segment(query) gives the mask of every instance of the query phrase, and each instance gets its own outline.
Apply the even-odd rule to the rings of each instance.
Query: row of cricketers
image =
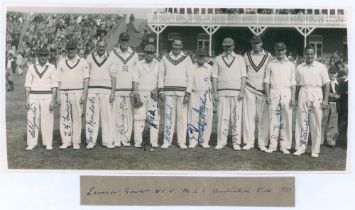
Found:
[[[197,51],[197,63],[193,64],[190,58],[182,52],[183,44],[181,40],[173,40],[171,52],[163,56],[160,62],[154,58],[155,48],[152,44],[144,47],[144,59],[139,60],[137,53],[128,46],[129,36],[125,31],[119,35],[119,46],[107,54],[105,41],[98,41],[96,50],[85,59],[78,56],[76,42],[72,41],[67,44],[68,56],[60,61],[57,68],[48,63],[48,49],[39,49],[37,62],[30,65],[26,77],[27,139],[27,150],[31,150],[37,145],[39,132],[41,127],[43,143],[47,150],[52,150],[53,132],[53,111],[56,101],[60,104],[60,131],[62,142],[60,149],[65,149],[71,146],[75,149],[80,149],[81,123],[82,111],[86,110],[85,122],[87,150],[95,147],[100,123],[102,128],[102,145],[108,148],[130,146],[131,133],[134,129],[134,147],[142,147],[142,134],[146,125],[150,130],[150,142],[153,148],[158,147],[159,115],[158,101],[165,102],[164,137],[161,148],[167,148],[172,144],[175,124],[177,128],[177,144],[182,149],[186,149],[186,138],[191,149],[200,144],[203,148],[209,148],[209,141],[212,129],[213,99],[217,104],[217,150],[222,149],[227,145],[227,140],[230,132],[233,150],[248,150],[254,147],[256,138],[260,150],[269,153],[277,150],[279,142],[280,151],[285,154],[290,154],[292,139],[292,108],[297,106],[294,156],[305,153],[310,133],[312,137],[312,157],[318,157],[320,152],[322,109],[327,108],[329,91],[329,76],[324,65],[314,60],[314,48],[305,47],[305,62],[296,66],[286,58],[287,46],[281,42],[274,44],[275,58],[262,48],[263,43],[261,37],[253,36],[250,41],[252,50],[243,57],[233,52],[235,44],[233,39],[225,38],[222,43],[224,52],[215,59],[213,66],[206,63],[208,53],[204,48]]]

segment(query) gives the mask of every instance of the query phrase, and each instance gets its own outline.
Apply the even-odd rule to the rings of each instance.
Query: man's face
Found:
[[[105,42],[98,42],[97,45],[97,52],[99,56],[102,56],[105,52],[106,47]]]
[[[276,50],[275,53],[276,57],[278,60],[282,60],[285,56],[287,51],[286,49],[278,49],[280,50]]]
[[[338,73],[334,72],[336,73],[329,73],[330,79],[331,80],[336,80],[338,75]]]
[[[307,49],[305,52],[305,57],[306,63],[311,64],[309,63],[313,63],[315,57],[314,56],[315,52],[314,54],[314,49]]]
[[[151,62],[154,58],[154,52],[150,51],[145,51],[144,57],[145,55],[145,59],[147,62]]]
[[[82,48],[82,50],[79,50],[79,56],[83,58],[85,58],[85,52]]]
[[[38,60],[39,64],[43,66],[48,60],[48,55],[38,55]]]
[[[77,53],[77,49],[68,49],[68,58],[70,59],[74,58]]]
[[[251,42],[251,47],[252,45],[253,50],[258,52],[261,51],[263,44],[263,42]]]
[[[202,65],[207,62],[207,56],[203,55],[198,55],[197,57],[197,61],[198,65]]]
[[[232,54],[234,47],[233,45],[224,45],[223,47],[224,53],[226,53],[228,55]]]
[[[172,50],[175,55],[176,55],[180,54],[183,46],[182,43],[183,42],[179,40],[175,40],[172,45]]]
[[[125,51],[126,50],[128,49],[129,40],[125,39],[121,39],[119,42],[121,50]]]

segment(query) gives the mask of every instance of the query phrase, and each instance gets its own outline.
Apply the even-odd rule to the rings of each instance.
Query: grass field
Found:
[[[7,152],[8,156],[8,165],[9,169],[77,169],[110,170],[178,170],[233,171],[334,171],[345,170],[346,166],[346,148],[340,147],[333,149],[322,147],[320,157],[315,159],[310,157],[310,147],[308,147],[306,154],[301,156],[284,155],[279,152],[268,154],[255,149],[248,151],[235,151],[230,147],[217,151],[212,147],[209,149],[204,149],[200,147],[193,149],[181,150],[174,144],[168,149],[158,148],[151,152],[149,147],[145,152],[142,148],[136,148],[132,147],[126,148],[107,149],[101,146],[101,139],[99,139],[96,147],[92,150],[86,150],[83,140],[79,151],[71,149],[59,150],[61,143],[58,120],[59,108],[54,109],[56,111],[53,151],[47,151],[41,146],[41,138],[37,147],[32,151],[26,151],[26,114],[24,104],[25,99],[23,86],[24,82],[24,76],[15,76],[15,92],[7,92],[6,99]],[[211,139],[210,144],[215,146],[216,142],[216,133],[214,129]],[[84,129],[81,136],[84,141]],[[159,135],[162,135],[162,128]],[[174,136],[174,143],[177,141]]]

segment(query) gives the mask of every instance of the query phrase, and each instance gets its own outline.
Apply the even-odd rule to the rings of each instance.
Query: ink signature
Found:
[[[172,138],[172,134],[173,135],[171,131],[172,129],[172,125],[173,121],[172,120],[173,116],[171,115],[173,115],[173,111],[171,106],[170,105],[166,105],[167,108],[166,113],[166,124],[164,134],[164,140],[170,142]]]
[[[121,112],[120,110],[121,116],[121,122],[118,123],[117,126],[119,133],[121,137],[121,141],[122,141],[128,144],[130,141],[129,137],[126,135],[128,132],[128,118],[127,114],[129,110],[128,111],[127,105],[126,98],[125,96],[120,104],[120,106]]]
[[[304,121],[304,125],[301,130],[300,139],[300,145],[306,145],[308,141],[309,131],[309,126],[310,118],[311,114],[315,112],[314,99],[308,107],[307,106],[308,110],[307,111],[308,111],[306,119]],[[307,112],[306,111],[302,111],[305,112]]]
[[[189,139],[194,139],[198,141],[198,143],[203,143],[204,141],[204,133],[206,129],[207,125],[206,114],[207,116],[207,105],[208,99],[211,103],[211,89],[208,89],[203,95],[199,97],[200,101],[200,105],[199,108],[192,107],[192,111],[197,113],[198,115],[198,119],[193,124],[191,123],[190,122],[187,126]],[[198,132],[198,135],[197,140],[194,134]],[[197,125],[198,127],[194,126]]]
[[[94,127],[96,123],[94,120],[95,108],[95,97],[90,97],[89,99],[88,97],[88,102],[90,105],[88,106],[88,110],[91,112],[87,112],[87,121],[86,119],[87,131],[88,135],[86,141],[89,142],[93,142],[93,139]]]
[[[33,115],[32,121],[28,120],[27,121],[27,125],[28,131],[31,135],[33,139],[35,137],[37,132],[39,129],[39,125],[37,123],[37,106],[36,108],[34,104],[31,104],[30,107],[31,107],[29,111],[31,111]]]
[[[158,110],[150,110],[146,111],[149,113],[148,119],[145,120],[145,121],[149,126],[154,128],[157,129],[159,128],[159,125],[155,123],[156,121],[155,116],[156,118],[156,111]]]
[[[92,112],[88,115],[91,117],[87,119],[90,119],[86,121],[86,124],[93,128],[96,123],[94,119],[95,109],[95,97],[91,97],[90,99],[89,97],[88,103],[89,101],[90,105],[88,108],[89,112],[90,111]]]
[[[64,130],[64,135],[67,136],[71,136],[72,132],[71,129],[71,124],[70,109],[70,105],[69,96],[67,92],[64,93],[64,94],[66,98],[65,106],[65,113],[63,113],[62,118],[62,123]]]
[[[63,114],[62,119],[65,121],[70,121],[70,107],[69,102],[70,104],[69,100],[69,96],[67,92],[63,93],[65,94],[66,100],[66,105],[65,109],[66,107],[66,113],[65,111],[66,115],[64,116]]]
[[[271,135],[271,138],[277,138],[279,142],[280,141],[283,141],[282,135],[282,131],[284,128],[284,122],[282,116],[282,98],[284,98],[287,96],[282,96],[280,95],[278,103],[276,109],[274,111],[274,115],[275,113],[276,117],[278,120],[274,126],[273,124],[273,130],[276,131],[274,130],[278,131],[278,134],[276,136],[275,134]]]
[[[237,125],[238,127],[237,122],[239,121],[240,117],[241,116],[237,114],[237,110],[236,110],[237,108],[236,101],[235,104],[232,110],[232,114],[231,112],[232,118],[231,128],[232,132],[231,131],[232,135],[232,143],[234,144],[238,144],[239,133],[237,131]],[[227,131],[227,135],[228,137],[228,133]]]

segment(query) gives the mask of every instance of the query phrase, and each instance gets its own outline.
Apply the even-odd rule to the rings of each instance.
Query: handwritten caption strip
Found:
[[[186,205],[205,206],[209,205],[214,206],[263,206],[286,207],[295,207],[295,177],[193,177],[164,177],[150,176],[138,177],[108,176],[80,176],[81,192],[81,205]]]

